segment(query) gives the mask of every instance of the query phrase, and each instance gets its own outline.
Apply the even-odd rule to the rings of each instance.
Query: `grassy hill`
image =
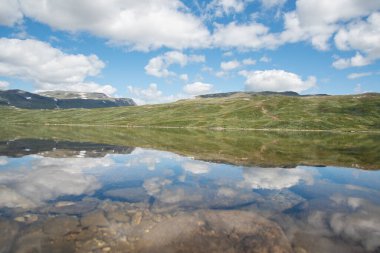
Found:
[[[131,126],[169,127],[225,128],[277,129],[329,130],[368,130],[375,131],[380,130],[380,94],[371,94],[339,96],[309,96],[305,97],[256,95],[248,95],[214,98],[201,98],[179,101],[174,103],[128,107],[93,109],[43,110],[29,110],[0,107],[0,124],[77,124]]]

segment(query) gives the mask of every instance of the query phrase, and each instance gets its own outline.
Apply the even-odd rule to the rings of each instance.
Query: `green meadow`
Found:
[[[6,107],[0,108],[0,124],[35,124],[40,125],[44,124],[95,125],[108,125],[124,127],[132,126],[155,127],[207,128],[266,129],[319,130],[360,131],[380,131],[380,94],[365,94],[363,95],[330,96],[291,97],[287,96],[264,96],[260,95],[250,96],[235,96],[224,98],[193,99],[164,104],[127,107],[122,107],[95,109],[40,110],[29,110]]]

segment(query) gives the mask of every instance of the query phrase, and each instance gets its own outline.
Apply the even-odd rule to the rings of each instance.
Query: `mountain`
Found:
[[[113,98],[101,93],[68,92],[66,91],[54,91],[42,92],[38,94],[28,92],[15,89],[17,90],[12,90],[0,91],[0,106],[12,106],[17,108],[30,109],[59,109],[82,108],[98,108],[111,107],[132,106],[136,105],[132,99],[128,98]]]
[[[273,95],[259,95],[239,97],[233,96],[210,98],[203,98],[183,100],[172,103],[152,105],[108,108],[85,110],[71,110],[67,111],[59,110],[46,110],[42,111],[24,110],[4,107],[0,108],[0,124],[10,124],[14,123],[31,124],[101,125],[114,126],[131,126],[169,128],[228,129],[288,130],[295,131],[301,130],[324,131],[375,131],[380,132],[380,94],[376,93],[366,93],[368,94],[319,96],[295,96]]]
[[[219,93],[200,95],[196,97],[199,98],[221,98],[226,97],[224,98],[231,97],[240,97],[259,96],[284,96],[299,97],[320,96],[329,96],[326,94],[304,95],[301,95],[296,92],[291,91],[279,92],[267,91],[263,91],[261,92],[233,92]]]
[[[103,93],[91,92],[83,92],[63,91],[45,91],[43,92],[39,92],[38,94],[42,96],[50,97],[60,99],[83,99],[112,100],[117,100],[114,98],[112,98]]]

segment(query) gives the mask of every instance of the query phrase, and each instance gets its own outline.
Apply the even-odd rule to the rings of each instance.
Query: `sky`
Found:
[[[380,92],[380,0],[175,0],[0,0],[0,89],[21,89],[33,92],[49,90],[64,90],[90,92],[102,92],[110,96],[133,98],[138,104],[163,103],[210,93],[237,91],[295,91],[301,94],[325,93],[330,94],[356,94],[366,92]]]

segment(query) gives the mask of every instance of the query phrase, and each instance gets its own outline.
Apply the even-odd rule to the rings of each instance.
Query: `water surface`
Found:
[[[27,131],[13,130],[2,131],[3,137],[0,143],[0,252],[380,252],[380,178],[377,136],[320,134],[314,135],[301,135],[274,133],[221,133],[134,131],[118,132],[70,129],[62,132],[50,128],[28,137]]]

